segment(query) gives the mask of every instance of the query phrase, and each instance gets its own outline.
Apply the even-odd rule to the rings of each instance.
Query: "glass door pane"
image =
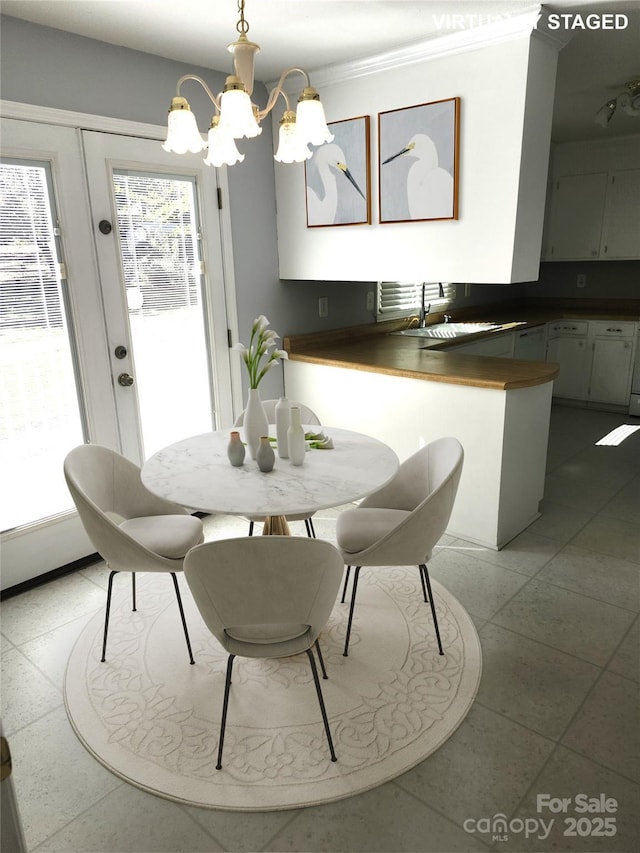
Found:
[[[143,445],[145,456],[185,436],[212,429],[211,385],[203,299],[203,281],[195,180],[189,178],[114,170],[113,181],[123,277],[125,286]]]
[[[82,409],[75,372],[74,346],[70,331],[66,282],[61,276],[61,261],[49,164],[29,161],[3,161],[0,165],[0,467],[3,473],[3,487],[0,491],[0,530],[7,530],[69,510],[72,502],[63,477],[62,464],[67,451],[85,440]]]

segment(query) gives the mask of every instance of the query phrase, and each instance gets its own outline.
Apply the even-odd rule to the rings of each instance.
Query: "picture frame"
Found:
[[[446,99],[378,113],[378,135],[379,221],[383,223],[417,221],[458,220],[459,154],[460,97]]]
[[[334,135],[333,141],[314,148],[312,157],[305,162],[305,191],[307,228],[350,225],[371,224],[370,137],[370,116],[361,116],[328,123],[329,128]]]

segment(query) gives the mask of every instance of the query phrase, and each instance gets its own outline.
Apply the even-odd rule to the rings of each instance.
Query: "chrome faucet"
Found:
[[[426,324],[426,318],[430,311],[431,306],[430,302],[425,305],[425,294],[426,286],[424,282],[421,287],[421,305],[419,313],[419,328],[425,328]]]
[[[446,313],[443,316],[443,320],[445,324],[451,322],[452,318],[452,317],[450,314]]]

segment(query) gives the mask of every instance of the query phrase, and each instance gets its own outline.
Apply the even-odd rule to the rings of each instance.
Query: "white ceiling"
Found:
[[[250,26],[249,36],[263,48],[256,62],[256,77],[263,81],[274,81],[285,67],[301,66],[309,71],[345,61],[376,55],[390,49],[446,35],[461,26],[471,27],[536,9],[539,4],[525,0],[246,0],[245,17]],[[1,0],[0,9],[3,14],[179,61],[223,71],[230,70],[231,62],[225,46],[236,38],[237,0],[23,0]],[[560,52],[554,115],[553,138],[558,141],[640,133],[640,118],[616,114],[606,131],[592,122],[594,112],[629,79],[640,76],[640,2],[636,0],[560,0],[556,3],[544,3],[551,11],[622,11],[631,20],[628,30],[592,31],[575,30],[570,43]]]

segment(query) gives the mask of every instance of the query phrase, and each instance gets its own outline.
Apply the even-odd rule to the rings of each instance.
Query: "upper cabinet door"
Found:
[[[640,169],[627,169],[613,172],[609,180],[603,229],[601,258],[640,258]]]
[[[600,251],[602,225],[607,185],[607,172],[598,173],[569,175],[558,178],[553,194],[553,204],[549,244],[550,260],[598,259]]]

